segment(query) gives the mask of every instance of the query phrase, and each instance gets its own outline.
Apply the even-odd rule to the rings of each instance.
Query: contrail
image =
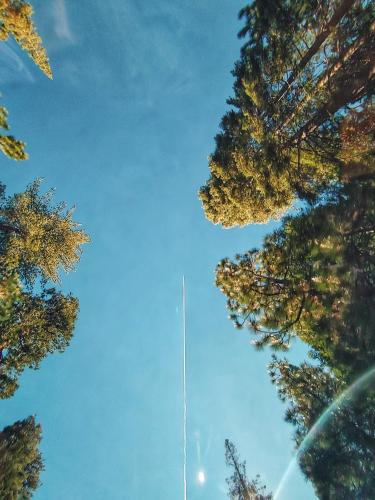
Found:
[[[185,278],[183,275],[182,282],[182,302],[183,336],[183,453],[184,457],[183,470],[184,492],[184,500],[187,500],[187,477],[186,473],[187,469],[187,409],[186,386],[186,303],[185,282]]]

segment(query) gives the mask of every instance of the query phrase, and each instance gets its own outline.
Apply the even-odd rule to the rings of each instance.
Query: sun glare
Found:
[[[202,470],[198,472],[198,477],[197,475],[198,481],[200,484],[204,484],[206,480],[204,470],[203,472]]]

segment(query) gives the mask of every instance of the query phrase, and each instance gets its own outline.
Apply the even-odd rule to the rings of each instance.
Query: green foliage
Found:
[[[375,465],[373,460],[375,447],[375,393],[372,381],[351,394],[328,412],[324,421],[303,447],[299,454],[299,463],[306,477],[313,482],[318,498],[337,500],[346,499],[371,500],[375,489]],[[339,397],[347,386],[345,379],[338,379],[325,368],[304,363],[299,366],[292,365],[286,360],[278,360],[274,358],[270,366],[271,379],[277,386],[280,397],[290,403],[286,413],[286,420],[296,426],[295,439],[298,448],[310,430],[319,418],[337,397]]]
[[[0,196],[0,351],[0,398],[10,397],[18,387],[18,378],[26,367],[37,369],[42,359],[50,353],[64,351],[71,339],[78,310],[78,300],[70,295],[65,296],[54,288],[47,288],[48,280],[59,281],[59,268],[68,271],[72,270],[81,253],[80,245],[88,241],[88,237],[72,219],[72,211],[67,211],[63,203],[55,207],[51,205],[52,192],[43,195],[39,193],[39,182],[34,182],[22,193],[9,197],[5,197],[5,187],[1,185]]]
[[[298,447],[328,407],[362,372],[375,364],[375,142],[374,84],[375,18],[374,3],[363,0],[296,0],[255,0],[239,12],[245,24],[239,35],[246,39],[233,71],[235,92],[227,102],[232,108],[222,118],[215,150],[209,159],[211,177],[199,192],[207,218],[217,224],[229,227],[279,219],[298,197],[304,207],[295,215],[284,218],[278,229],[265,238],[263,247],[221,261],[216,270],[216,284],[226,296],[230,317],[237,328],[248,327],[255,334],[255,346],[286,350],[295,336],[307,344],[315,364],[303,363],[298,366],[274,357],[270,367],[271,380],[277,385],[280,398],[289,403],[285,419],[295,426],[295,440]],[[368,387],[348,404],[336,406],[324,427],[299,457],[302,471],[313,483],[318,497],[324,499],[370,499],[374,498],[375,394],[373,387]],[[229,482],[231,498],[249,498],[244,464],[239,463],[234,447],[226,442],[227,462],[235,471]]]
[[[12,136],[0,136],[0,148],[3,153],[10,158],[14,160],[25,160],[29,157],[25,152],[25,143],[16,139]]]
[[[52,79],[52,73],[47,54],[42,44],[42,40],[38,34],[32,20],[33,10],[31,5],[23,0],[0,0],[0,41],[5,41],[12,35],[21,48],[25,50],[34,62],[46,76]],[[26,144],[22,141],[18,140],[11,135],[0,135],[0,149],[5,155],[14,160],[25,160],[29,157],[25,151]],[[8,130],[7,111],[4,107],[0,107],[0,127]]]
[[[246,475],[246,462],[240,462],[236,448],[233,443],[226,439],[225,442],[225,455],[226,465],[232,469],[233,473],[226,481],[229,487],[228,496],[231,500],[272,500],[272,495],[265,492],[266,488],[265,486],[260,484],[259,476],[252,480],[249,480]]]
[[[12,425],[4,428],[0,433],[0,497],[4,500],[27,500],[31,498],[34,492],[40,484],[40,474],[44,468],[42,457],[38,449],[41,439],[41,428],[39,424],[36,424],[34,417],[31,416],[22,421],[18,421]]]
[[[347,181],[356,174],[362,175],[374,170],[375,161],[375,108],[372,103],[368,103],[361,111],[355,110],[351,110],[341,123],[340,135],[341,139],[341,149],[339,155],[341,159],[345,162],[346,167],[343,173]]]
[[[210,159],[211,178],[200,191],[200,197],[206,212],[207,217],[213,222],[228,227],[238,224],[243,225],[248,223],[250,215],[253,222],[260,223],[269,218],[278,218],[292,202],[293,194],[290,188],[289,174],[284,167],[287,159],[283,152],[277,149],[277,145],[270,141],[262,154],[244,143],[251,143],[247,132],[243,130],[244,126],[238,113],[230,112],[222,121],[223,134],[216,137],[217,149]],[[262,165],[261,170],[258,165]]]
[[[69,295],[65,296],[54,289],[44,289],[41,294],[22,293],[19,299],[13,304],[9,318],[1,323],[0,332],[0,398],[8,398],[14,393],[18,386],[18,378],[26,367],[37,369],[40,363],[48,354],[56,351],[63,352],[71,340],[78,310],[78,300]]]
[[[27,154],[25,151],[25,143],[16,139],[13,136],[7,135],[8,136],[0,135],[0,148],[6,156],[12,159],[17,160],[24,160],[28,158]],[[9,130],[7,119],[7,111],[4,107],[0,107],[0,127],[6,130]]]
[[[227,103],[235,108],[222,117],[221,131],[216,137],[216,150],[210,158],[211,177],[199,192],[206,215],[212,222],[221,224],[226,227],[265,222],[272,218],[279,218],[290,206],[296,196],[314,203],[329,186],[344,179],[346,161],[341,155],[340,123],[345,119],[349,104],[369,102],[374,90],[374,79],[371,56],[375,48],[375,25],[373,21],[373,6],[370,2],[349,0],[320,2],[255,0],[241,11],[240,16],[245,18],[245,26],[239,35],[247,38],[233,72],[235,78],[234,95]]]
[[[31,284],[37,275],[46,280],[59,281],[59,268],[67,272],[72,270],[79,259],[81,253],[80,246],[90,240],[83,230],[78,229],[79,225],[72,220],[73,210],[66,210],[65,204],[60,204],[55,207],[51,205],[53,190],[43,195],[39,193],[40,181],[35,181],[22,193],[16,194],[11,197],[5,197],[4,188],[0,201],[0,232],[2,232],[2,254],[6,260],[15,264],[22,278]]]
[[[47,55],[42,43],[41,39],[37,32],[32,20],[33,10],[31,5],[23,0],[0,0],[0,40],[7,40],[10,35],[13,36],[22,49],[26,51],[33,61],[41,70],[47,76],[52,79],[52,73]]]
[[[255,249],[237,257],[235,261],[224,259],[217,268],[216,284],[228,298],[227,306],[237,327],[247,326],[257,334],[255,342],[258,347],[269,344],[276,348],[286,349],[292,336],[298,336],[312,347],[316,356],[337,370],[349,370],[356,372],[375,362],[375,339],[373,333],[375,319],[375,180],[369,179],[351,183],[336,193],[336,201],[305,211],[300,215],[284,219],[282,227],[266,237],[262,250]]]
[[[11,315],[14,304],[20,299],[21,295],[21,288],[20,281],[17,275],[14,270],[9,270],[4,267],[0,281],[0,331],[1,329],[1,322],[7,320]]]

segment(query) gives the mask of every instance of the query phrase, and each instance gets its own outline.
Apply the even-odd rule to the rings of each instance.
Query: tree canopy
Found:
[[[256,335],[255,344],[260,347],[268,343],[276,348],[288,348],[292,336],[298,336],[313,348],[320,358],[336,369],[361,370],[375,362],[375,339],[372,331],[375,320],[375,203],[375,180],[371,179],[354,181],[336,193],[335,201],[304,211],[299,215],[285,218],[281,227],[265,238],[263,247],[237,256],[235,261],[224,259],[218,266],[216,274],[216,284],[228,298],[227,303],[231,318],[237,327],[248,326]]]
[[[66,296],[52,288],[43,290],[39,295],[26,292],[22,292],[18,299],[12,305],[11,312],[8,318],[0,323],[0,398],[7,398],[13,395],[18,386],[18,378],[26,367],[37,369],[42,361],[48,354],[56,352],[63,352],[69,344],[72,337],[78,310],[78,300],[70,295]]]
[[[42,41],[32,21],[33,10],[31,5],[23,0],[0,0],[0,41],[5,41],[11,36],[15,39],[21,48],[26,51],[33,61],[48,78],[52,79],[52,72],[46,51],[43,46]],[[0,134],[0,150],[8,157],[15,160],[26,160],[28,156],[25,150],[26,145],[23,141],[17,140],[14,136]],[[8,114],[6,108],[0,106],[0,129],[9,130],[7,118]]]
[[[240,15],[246,22],[239,35],[247,39],[234,69],[234,96],[227,101],[232,108],[225,114],[221,122],[221,131],[216,137],[216,148],[209,161],[211,177],[199,192],[207,218],[226,227],[251,223],[262,223],[281,216],[290,206],[296,197],[312,202],[321,196],[322,191],[346,178],[349,160],[340,153],[344,142],[340,132],[352,105],[356,105],[360,114],[371,104],[375,80],[372,54],[375,48],[374,4],[364,0],[357,2],[353,0],[295,1],[254,0],[250,5],[241,10]],[[352,163],[350,176],[357,175]]]
[[[25,143],[16,139],[10,135],[4,135],[0,134],[0,148],[3,153],[10,158],[17,160],[24,160],[29,157],[25,151]],[[8,114],[6,108],[0,106],[0,128],[5,130],[9,130],[7,118]]]
[[[61,352],[68,346],[72,336],[78,310],[78,300],[70,295],[65,295],[54,288],[48,287],[48,280],[59,281],[59,270],[71,271],[80,257],[80,246],[88,241],[88,237],[72,219],[72,212],[62,205],[52,206],[52,191],[40,195],[40,181],[30,185],[25,192],[5,197],[5,186],[2,186],[0,200],[0,281],[0,309],[2,313],[0,324],[0,398],[10,397],[18,387],[18,379],[23,370],[27,367],[36,369],[45,356],[56,351]]]
[[[241,462],[238,455],[235,445],[227,439],[225,441],[225,455],[226,465],[232,469],[232,474],[226,481],[229,487],[228,496],[232,500],[272,500],[272,495],[265,492],[266,486],[260,484],[259,476],[252,480],[248,480],[246,473],[246,462]]]
[[[67,210],[65,204],[52,205],[53,190],[42,195],[39,179],[28,186],[24,192],[6,196],[4,185],[0,183],[0,399],[11,397],[18,387],[20,376],[26,367],[37,369],[44,357],[51,353],[64,351],[71,339],[78,311],[78,300],[70,294],[64,294],[52,286],[50,282],[59,283],[61,270],[67,272],[73,270],[81,255],[81,245],[88,242],[89,238],[73,219],[73,209]],[[31,416],[6,427],[0,433],[0,498],[6,500],[29,500],[40,483],[40,474],[45,468],[39,448],[41,437],[41,427]],[[33,10],[30,4],[23,0],[0,0],[0,41],[7,41],[11,36],[47,77],[52,79],[52,73],[47,54],[32,19]],[[25,143],[6,133],[9,129],[7,109],[0,105],[0,127],[5,132],[0,135],[0,150],[11,159],[24,160],[28,158],[25,148]]]
[[[21,277],[31,284],[38,275],[45,280],[59,281],[59,270],[71,271],[79,260],[81,253],[81,245],[88,242],[89,238],[72,218],[74,209],[67,210],[65,204],[52,205],[53,189],[44,194],[40,194],[40,179],[28,186],[24,192],[16,194],[10,197],[5,197],[5,189],[3,185],[0,191],[0,253],[6,262],[11,262],[13,266],[16,266]]]
[[[31,498],[34,492],[40,484],[40,475],[44,468],[42,457],[39,450],[39,446],[41,439],[41,426],[35,422],[35,418],[31,416],[24,420],[15,422],[14,424],[6,427],[0,432],[0,497],[5,500],[14,500],[12,499],[26,500]]]
[[[9,36],[13,36],[21,48],[25,50],[33,61],[48,78],[52,79],[52,72],[46,51],[42,45],[42,41],[32,21],[33,9],[31,5],[23,0],[0,0],[0,40],[6,41]]]
[[[343,378],[338,379],[332,373],[322,366],[313,366],[303,362],[300,366],[293,365],[286,360],[278,360],[274,358],[270,366],[271,379],[277,386],[280,397],[289,403],[285,418],[295,426],[295,438],[296,446],[299,450],[298,461],[305,476],[312,481],[318,498],[336,500],[347,499],[370,500],[375,490],[375,466],[373,458],[375,451],[375,392],[372,380],[344,398],[341,396],[349,383]],[[308,438],[308,434],[321,416],[325,415],[320,424]],[[331,405],[338,397],[342,398],[339,404]]]
[[[235,64],[233,95],[226,103],[231,107],[222,118],[214,152],[209,158],[210,178],[200,191],[200,197],[208,220],[225,227],[267,222],[281,217],[298,200],[293,213],[283,219],[276,230],[266,237],[262,246],[220,262],[216,270],[216,284],[225,295],[231,319],[237,328],[247,327],[253,332],[257,348],[269,345],[274,349],[288,350],[295,336],[304,342],[313,361],[296,364],[274,357],[269,367],[272,382],[276,384],[280,398],[287,403],[286,420],[294,425],[299,463],[306,477],[312,481],[318,497],[324,499],[370,499],[374,497],[375,411],[375,394],[372,383],[347,401],[341,399],[366,370],[375,365],[375,112],[374,103],[375,3],[365,0],[254,0],[239,12],[245,24],[239,34],[244,40],[239,59]],[[235,449],[226,442],[227,460],[235,470],[229,484],[234,498],[248,498],[245,466],[239,462]],[[316,422],[321,422],[323,415],[326,420],[324,427],[317,432]]]

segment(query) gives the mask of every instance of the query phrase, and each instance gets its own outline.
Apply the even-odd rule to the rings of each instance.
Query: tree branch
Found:
[[[332,32],[336,26],[354,4],[356,0],[343,0],[337,8],[330,19],[327,23],[324,28],[316,37],[314,42],[301,59],[296,67],[276,97],[276,104],[281,100],[301,71],[318,51],[321,46]]]

